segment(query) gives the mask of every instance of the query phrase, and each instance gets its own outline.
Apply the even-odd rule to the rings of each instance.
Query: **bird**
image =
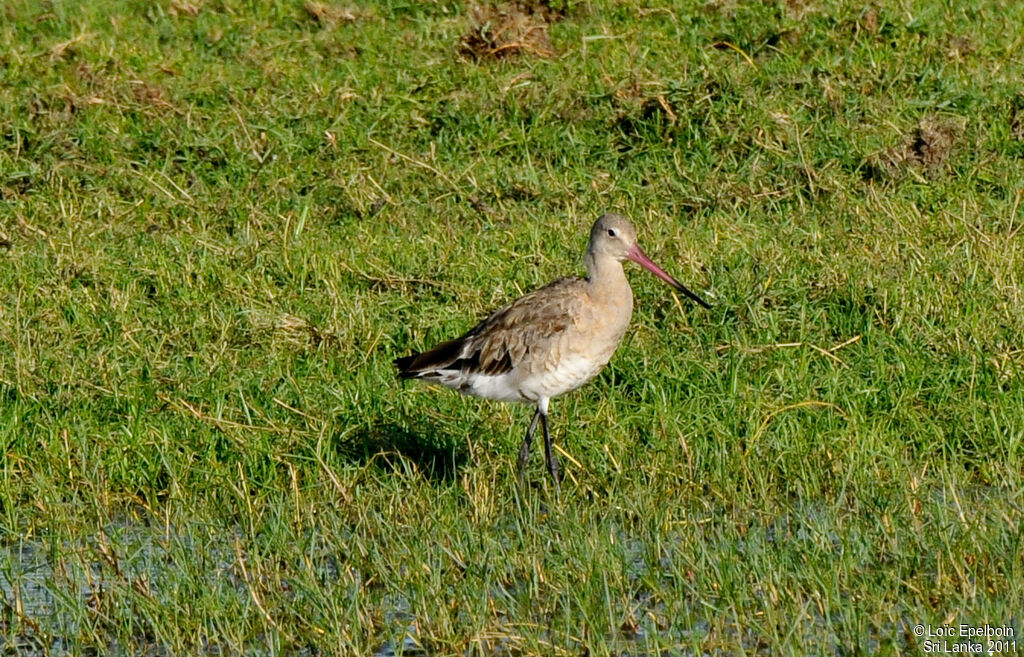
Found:
[[[593,223],[584,257],[587,277],[564,277],[529,293],[490,314],[462,336],[394,360],[400,380],[411,379],[444,385],[465,394],[498,401],[531,404],[535,411],[520,448],[517,463],[517,482],[522,490],[533,437],[539,422],[543,433],[545,464],[559,494],[560,465],[552,449],[548,418],[550,400],[577,389],[596,377],[612,356],[628,328],[633,308],[633,296],[622,264],[628,260],[637,263],[707,310],[712,306],[656,265],[638,245],[636,231],[629,219],[617,213],[605,213]]]

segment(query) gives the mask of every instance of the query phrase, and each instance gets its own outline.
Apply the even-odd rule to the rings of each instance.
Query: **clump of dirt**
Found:
[[[195,2],[187,0],[172,0],[169,7],[169,12],[172,16],[185,15],[192,17],[198,16],[202,9],[202,0]]]
[[[802,19],[808,14],[818,9],[818,3],[811,0],[786,0],[785,5],[790,16],[795,19]]]
[[[914,164],[918,164],[930,170],[940,168],[950,156],[958,138],[962,131],[962,127],[947,121],[938,120],[933,118],[924,119],[917,129],[913,138],[904,148],[904,160]]]
[[[960,36],[954,36],[949,39],[947,50],[947,58],[954,60],[963,60],[968,56],[975,53],[977,49],[973,42],[968,37]]]
[[[158,86],[142,81],[131,81],[130,83],[133,94],[136,100],[141,103],[162,107],[168,109],[175,109],[175,107],[167,98],[163,89]]]
[[[461,38],[460,52],[476,60],[487,59],[498,59],[512,55],[527,54],[542,57],[552,57],[554,53],[548,32],[548,25],[564,14],[551,8],[549,3],[517,3],[477,6],[471,9],[472,22],[469,32]]]
[[[879,26],[879,14],[876,8],[870,7],[862,16],[862,22],[859,22],[858,25],[863,25],[863,29],[870,34],[874,34],[878,32]]]
[[[1024,141],[1024,95],[1018,95],[1012,104],[1009,119],[1011,134],[1014,139],[1018,141]]]
[[[621,125],[638,120],[644,122],[660,119],[669,124],[675,124],[678,118],[675,108],[662,92],[661,85],[655,81],[645,82],[638,80],[633,81],[616,89],[612,94],[613,102],[621,108],[615,121]]]
[[[331,5],[313,0],[307,0],[303,6],[309,17],[318,23],[323,26],[331,26],[339,23],[350,22],[354,22],[360,18],[359,14],[356,10],[346,7]]]
[[[891,148],[869,160],[867,168],[868,177],[893,177],[899,172],[909,167],[919,168],[931,175],[937,174],[941,171],[952,154],[963,131],[963,125],[949,120],[932,117],[924,118],[915,131],[902,146]]]

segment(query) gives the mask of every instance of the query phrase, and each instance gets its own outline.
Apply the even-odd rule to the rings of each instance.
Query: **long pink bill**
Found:
[[[706,309],[710,309],[712,307],[705,301],[655,264],[642,250],[638,245],[634,245],[628,250],[627,257],[642,266]]]

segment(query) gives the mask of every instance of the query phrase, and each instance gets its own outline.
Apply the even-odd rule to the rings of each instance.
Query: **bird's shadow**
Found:
[[[376,417],[349,437],[345,448],[355,460],[368,464],[372,462],[386,470],[403,472],[410,463],[427,478],[436,481],[448,481],[456,476],[460,468],[468,462],[469,456],[466,444],[458,444],[446,433],[422,418],[404,418],[408,424]]]

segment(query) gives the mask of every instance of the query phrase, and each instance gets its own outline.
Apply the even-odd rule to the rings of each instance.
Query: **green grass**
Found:
[[[788,2],[574,3],[547,27],[554,55],[473,59],[459,49],[474,14],[458,2],[340,5],[318,21],[298,2],[54,2],[7,2],[0,28],[0,649],[5,654],[369,654],[408,635],[429,654],[922,654],[915,623],[1012,625],[1022,642],[1024,419],[1024,60],[1024,3],[921,0],[888,3]],[[518,496],[512,465],[531,411],[394,381],[391,359],[460,333],[490,310],[559,275],[578,272],[589,223],[606,209],[633,216],[648,254],[715,305],[706,313],[640,271],[630,271],[637,302],[631,333],[598,380],[552,404],[554,439],[570,455],[559,502],[535,453],[526,496]]]

